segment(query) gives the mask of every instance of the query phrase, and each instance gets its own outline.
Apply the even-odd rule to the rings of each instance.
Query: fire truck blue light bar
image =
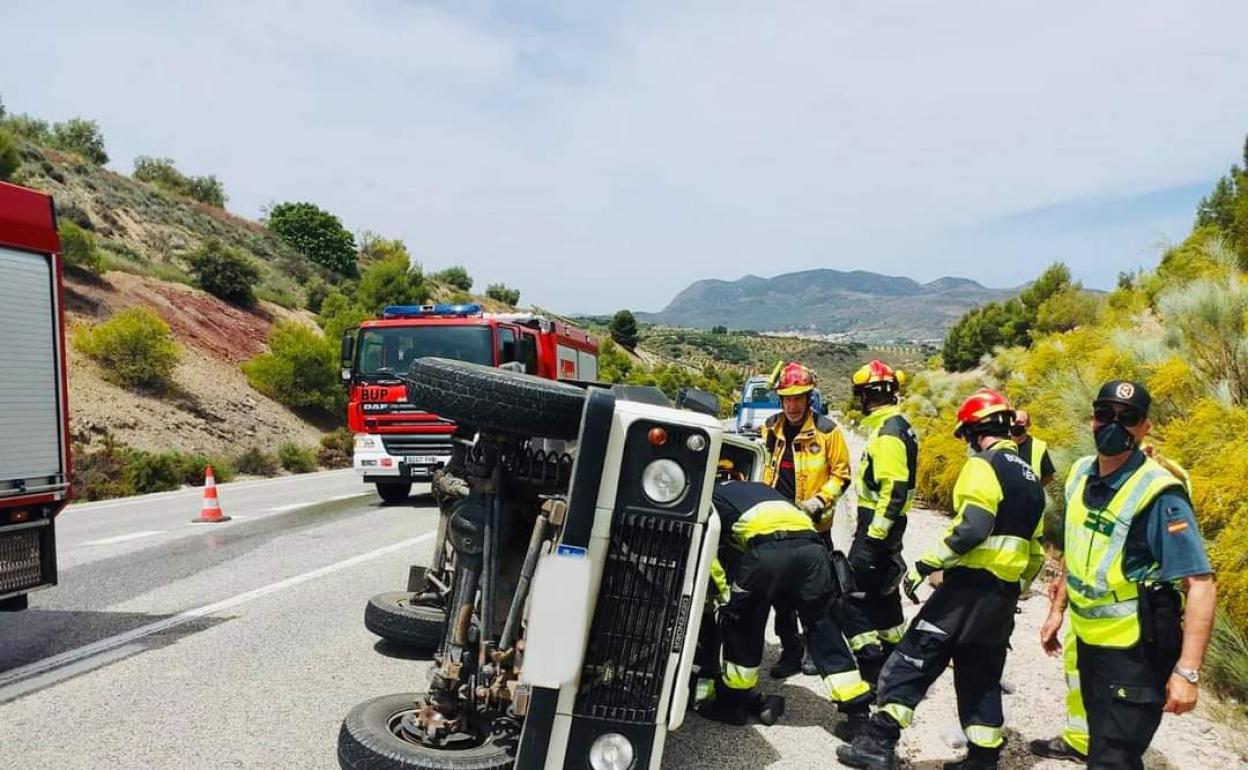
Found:
[[[445,316],[449,317],[480,315],[484,311],[479,304],[437,304],[435,305],[396,305],[384,307],[382,315],[385,319],[395,318]]]

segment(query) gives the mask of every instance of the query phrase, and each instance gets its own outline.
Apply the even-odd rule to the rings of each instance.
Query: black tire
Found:
[[[345,719],[338,736],[338,761],[342,770],[507,770],[513,766],[514,754],[509,747],[495,743],[493,737],[486,737],[484,743],[476,747],[458,750],[436,750],[403,740],[393,733],[391,726],[403,711],[412,709],[424,697],[423,693],[405,693],[380,697],[355,706]]]
[[[407,501],[411,491],[412,482],[376,482],[375,486],[378,494],[384,503],[393,505],[402,503]]]
[[[406,378],[409,402],[462,425],[484,430],[525,436],[572,439],[578,436],[586,391],[572,385],[500,369],[439,358],[420,358],[413,363]]]
[[[381,638],[396,644],[421,650],[436,650],[442,643],[447,615],[444,609],[411,603],[414,594],[406,592],[385,592],[372,597],[367,604],[364,620],[367,629]]]

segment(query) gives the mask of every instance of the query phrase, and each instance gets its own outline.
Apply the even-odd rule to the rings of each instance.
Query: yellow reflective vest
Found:
[[[1086,644],[1114,648],[1130,648],[1140,640],[1139,605],[1139,586],[1124,575],[1124,551],[1133,519],[1166,489],[1183,486],[1182,482],[1154,460],[1148,459],[1124,481],[1104,509],[1088,509],[1083,500],[1089,469],[1097,458],[1089,455],[1073,463],[1066,485],[1066,517],[1064,534],[1067,588],[1073,631]]]
[[[812,412],[793,441],[793,453],[795,488],[795,504],[816,497],[824,503],[824,512],[816,525],[819,531],[825,531],[831,527],[835,503],[848,485],[850,477],[849,450],[841,429],[830,419]],[[773,488],[778,478],[780,463],[786,447],[784,431],[785,418],[782,412],[768,418],[760,432],[760,437],[767,449],[768,457],[762,481]]]
[[[859,509],[866,508],[873,512],[867,533],[868,537],[881,540],[888,536],[894,521],[907,514],[913,504],[916,483],[918,447],[917,436],[897,405],[890,405],[873,411],[862,419],[863,426],[868,432],[867,441],[857,471],[855,482]]]

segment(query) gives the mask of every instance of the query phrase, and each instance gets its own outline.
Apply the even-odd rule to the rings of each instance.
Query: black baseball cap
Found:
[[[1142,415],[1147,415],[1151,404],[1151,397],[1144,385],[1132,381],[1113,380],[1102,385],[1092,405],[1116,403],[1131,407],[1139,411]]]

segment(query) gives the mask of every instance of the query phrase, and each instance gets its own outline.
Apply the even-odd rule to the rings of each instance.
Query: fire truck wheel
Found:
[[[379,496],[384,503],[393,505],[406,502],[410,494],[412,484],[409,482],[377,482],[375,485]]]
[[[421,408],[461,424],[479,429],[532,437],[571,439],[577,437],[586,394],[583,389],[560,382],[495,368],[439,358],[420,358],[413,363],[406,379],[409,400]]]
[[[432,651],[439,647],[443,639],[446,617],[445,609],[412,603],[414,594],[406,592],[386,592],[372,597],[367,605],[364,618],[366,629],[392,643],[421,650]]]
[[[414,712],[425,697],[423,693],[406,693],[379,697],[356,706],[344,720],[338,738],[338,761],[342,770],[504,770],[513,767],[514,753],[510,747],[497,741],[499,736],[485,735],[471,744],[459,749],[437,749],[414,743],[402,737],[401,722],[405,713]]]

